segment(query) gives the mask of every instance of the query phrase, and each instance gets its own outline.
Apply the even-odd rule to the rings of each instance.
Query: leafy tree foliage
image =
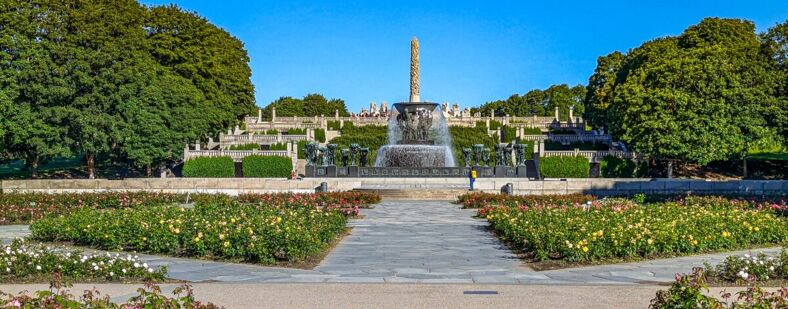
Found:
[[[339,111],[340,116],[349,116],[349,113],[343,100],[339,99],[335,99],[327,100],[322,94],[309,94],[301,99],[289,97],[282,97],[268,104],[262,111],[264,119],[271,119],[272,115],[272,109],[276,107],[276,113],[277,117],[288,117],[297,116],[310,117],[323,115],[329,117],[333,117],[336,111]]]
[[[784,102],[777,97],[782,81],[775,70],[776,64],[766,54],[751,22],[733,19],[708,18],[684,31],[680,36],[655,39],[632,50],[624,57],[614,53],[599,59],[599,65],[589,81],[588,96],[585,102],[595,126],[608,126],[613,134],[639,152],[660,159],[668,160],[669,170],[673,161],[689,161],[704,165],[712,161],[726,159],[743,154],[760,141],[773,138],[784,125]]]
[[[84,155],[90,178],[95,176],[94,164],[99,156],[110,157],[137,167],[145,167],[150,175],[151,168],[179,158],[184,143],[203,137],[205,133],[227,127],[254,109],[253,88],[250,81],[249,59],[240,41],[193,13],[185,12],[174,6],[146,8],[133,0],[102,1],[4,0],[0,5],[0,94],[0,158],[23,159],[35,175],[38,162],[55,156]]]
[[[523,95],[515,94],[505,100],[501,100],[485,103],[481,107],[471,109],[472,113],[480,112],[484,115],[488,115],[492,112],[497,116],[503,116],[507,115],[514,116],[553,116],[555,107],[559,108],[560,116],[562,120],[568,119],[569,108],[573,106],[575,107],[574,115],[581,116],[584,108],[582,104],[585,96],[585,88],[580,85],[570,87],[564,83],[559,85],[553,85],[544,90],[536,89],[530,91]]]

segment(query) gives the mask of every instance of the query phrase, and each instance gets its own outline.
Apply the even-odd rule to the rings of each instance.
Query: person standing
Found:
[[[474,166],[472,168],[469,174],[470,187],[470,191],[473,191],[474,189],[474,184],[476,180],[477,176],[477,172]]]

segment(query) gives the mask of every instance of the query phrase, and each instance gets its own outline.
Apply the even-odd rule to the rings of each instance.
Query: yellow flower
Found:
[[[585,246],[582,248],[583,253],[584,252],[588,252],[589,250],[589,248]]]
[[[759,227],[755,227],[754,230],[755,231],[757,232],[761,229]]]
[[[220,240],[224,240],[225,236],[224,234],[220,234],[219,236]]]
[[[647,242],[648,244],[652,244],[653,242],[653,240],[652,239],[648,239]]]
[[[722,233],[722,237],[729,237],[731,234],[727,231],[723,231]]]
[[[600,230],[597,232],[597,236],[600,237],[602,237],[604,233],[602,232],[604,231]]]
[[[229,247],[230,246],[230,242],[229,241],[225,241],[224,243],[224,247]]]

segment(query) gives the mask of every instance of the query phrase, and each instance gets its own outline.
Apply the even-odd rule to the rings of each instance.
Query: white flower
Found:
[[[750,258],[750,255],[749,254],[745,254],[744,257],[746,258]]]
[[[123,271],[122,272],[125,274],[127,272],[125,268],[121,270]]]
[[[142,264],[143,268],[148,268],[148,264],[146,263],[144,263]]]
[[[8,266],[6,269],[6,272],[10,273],[11,271],[11,270]]]
[[[149,268],[148,271],[149,273],[153,273],[155,271],[151,268]]]
[[[775,267],[774,269],[774,266],[770,266],[769,270],[772,271],[774,271]]]
[[[37,265],[36,268],[36,270],[41,270],[41,266],[39,265]]]
[[[110,272],[109,274],[110,276],[114,276],[114,272]]]
[[[140,264],[139,266],[139,263],[136,262],[132,265],[136,268],[139,268]]]
[[[99,268],[98,266],[94,266],[93,269],[97,271]]]

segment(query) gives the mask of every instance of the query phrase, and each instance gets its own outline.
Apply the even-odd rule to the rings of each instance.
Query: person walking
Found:
[[[469,174],[470,186],[470,190],[468,191],[473,191],[474,189],[474,184],[476,180],[477,176],[477,172],[474,166],[472,168]]]

